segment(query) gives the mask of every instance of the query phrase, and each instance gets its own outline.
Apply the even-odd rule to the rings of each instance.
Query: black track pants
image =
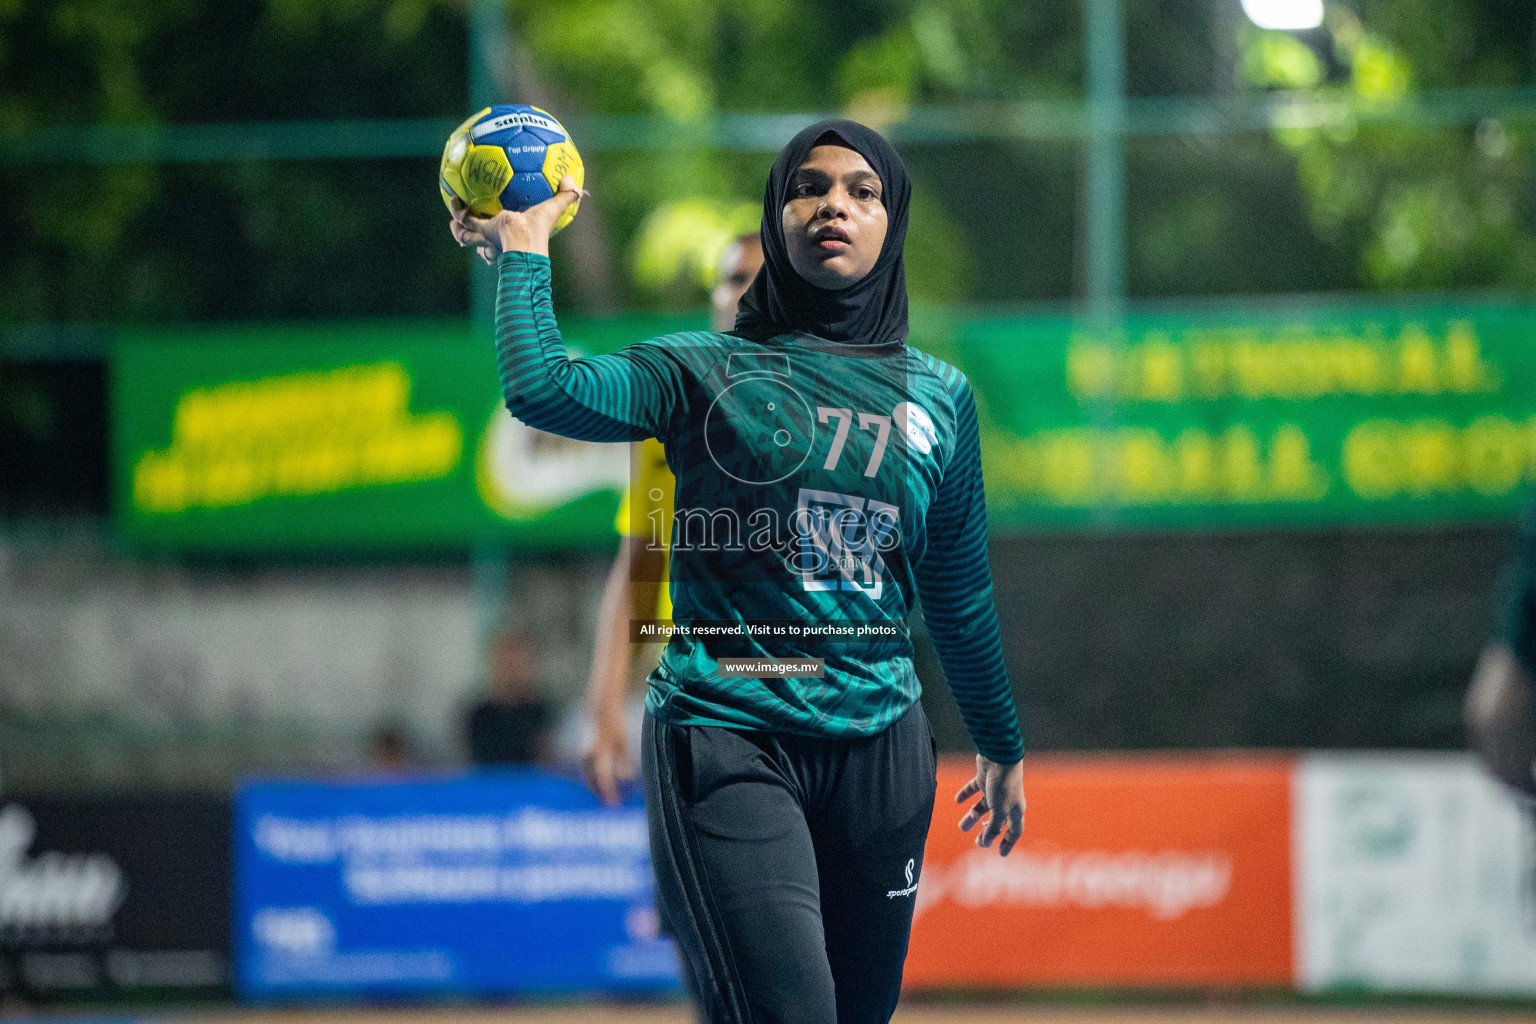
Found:
[[[672,727],[646,716],[642,757],[658,903],[677,938],[710,1024],[886,1024],[896,1006],[936,783],[933,736],[919,705],[879,736],[840,740],[706,727]]]

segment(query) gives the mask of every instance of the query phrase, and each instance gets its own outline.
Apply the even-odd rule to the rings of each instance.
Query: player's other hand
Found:
[[[589,787],[607,806],[616,806],[621,802],[620,785],[636,777],[635,767],[628,748],[628,737],[622,720],[615,716],[601,714],[595,717],[594,740],[584,757],[584,773]]]
[[[1021,761],[1010,765],[1001,765],[978,755],[976,776],[956,793],[956,802],[963,804],[973,797],[981,796],[966,812],[959,824],[960,830],[968,832],[985,817],[987,822],[977,837],[978,847],[989,848],[1001,834],[1000,855],[1007,857],[1022,835],[1026,802],[1023,787]]]
[[[451,233],[461,247],[472,247],[488,265],[502,252],[517,251],[548,255],[549,238],[555,225],[567,209],[584,195],[571,175],[562,177],[559,190],[550,198],[524,211],[505,210],[489,218],[480,217],[472,213],[464,203],[455,197],[451,201]]]

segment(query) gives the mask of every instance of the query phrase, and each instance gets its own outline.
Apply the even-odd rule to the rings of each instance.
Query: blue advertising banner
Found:
[[[644,810],[639,803],[607,809],[575,781],[533,771],[507,771],[452,778],[346,782],[267,782],[244,785],[236,805],[235,939],[237,984],[242,995],[263,998],[343,994],[500,994],[541,992],[666,990],[677,987],[677,957],[671,941],[658,937]]]

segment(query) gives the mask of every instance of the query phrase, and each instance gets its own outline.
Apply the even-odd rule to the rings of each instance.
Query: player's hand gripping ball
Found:
[[[478,217],[491,217],[505,210],[523,211],[554,196],[564,175],[572,175],[579,191],[584,183],[584,163],[564,127],[549,113],[532,105],[494,105],[470,117],[449,136],[441,159],[439,185],[446,206],[457,197]],[[567,209],[553,227],[551,234],[564,228],[576,216],[579,200]]]

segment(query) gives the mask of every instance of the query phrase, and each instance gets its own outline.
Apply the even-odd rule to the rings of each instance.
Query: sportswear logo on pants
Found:
[[[906,888],[891,890],[886,893],[888,898],[893,898],[911,895],[915,892],[917,885],[914,879],[915,858],[908,860],[905,869],[905,877],[908,884]]]

